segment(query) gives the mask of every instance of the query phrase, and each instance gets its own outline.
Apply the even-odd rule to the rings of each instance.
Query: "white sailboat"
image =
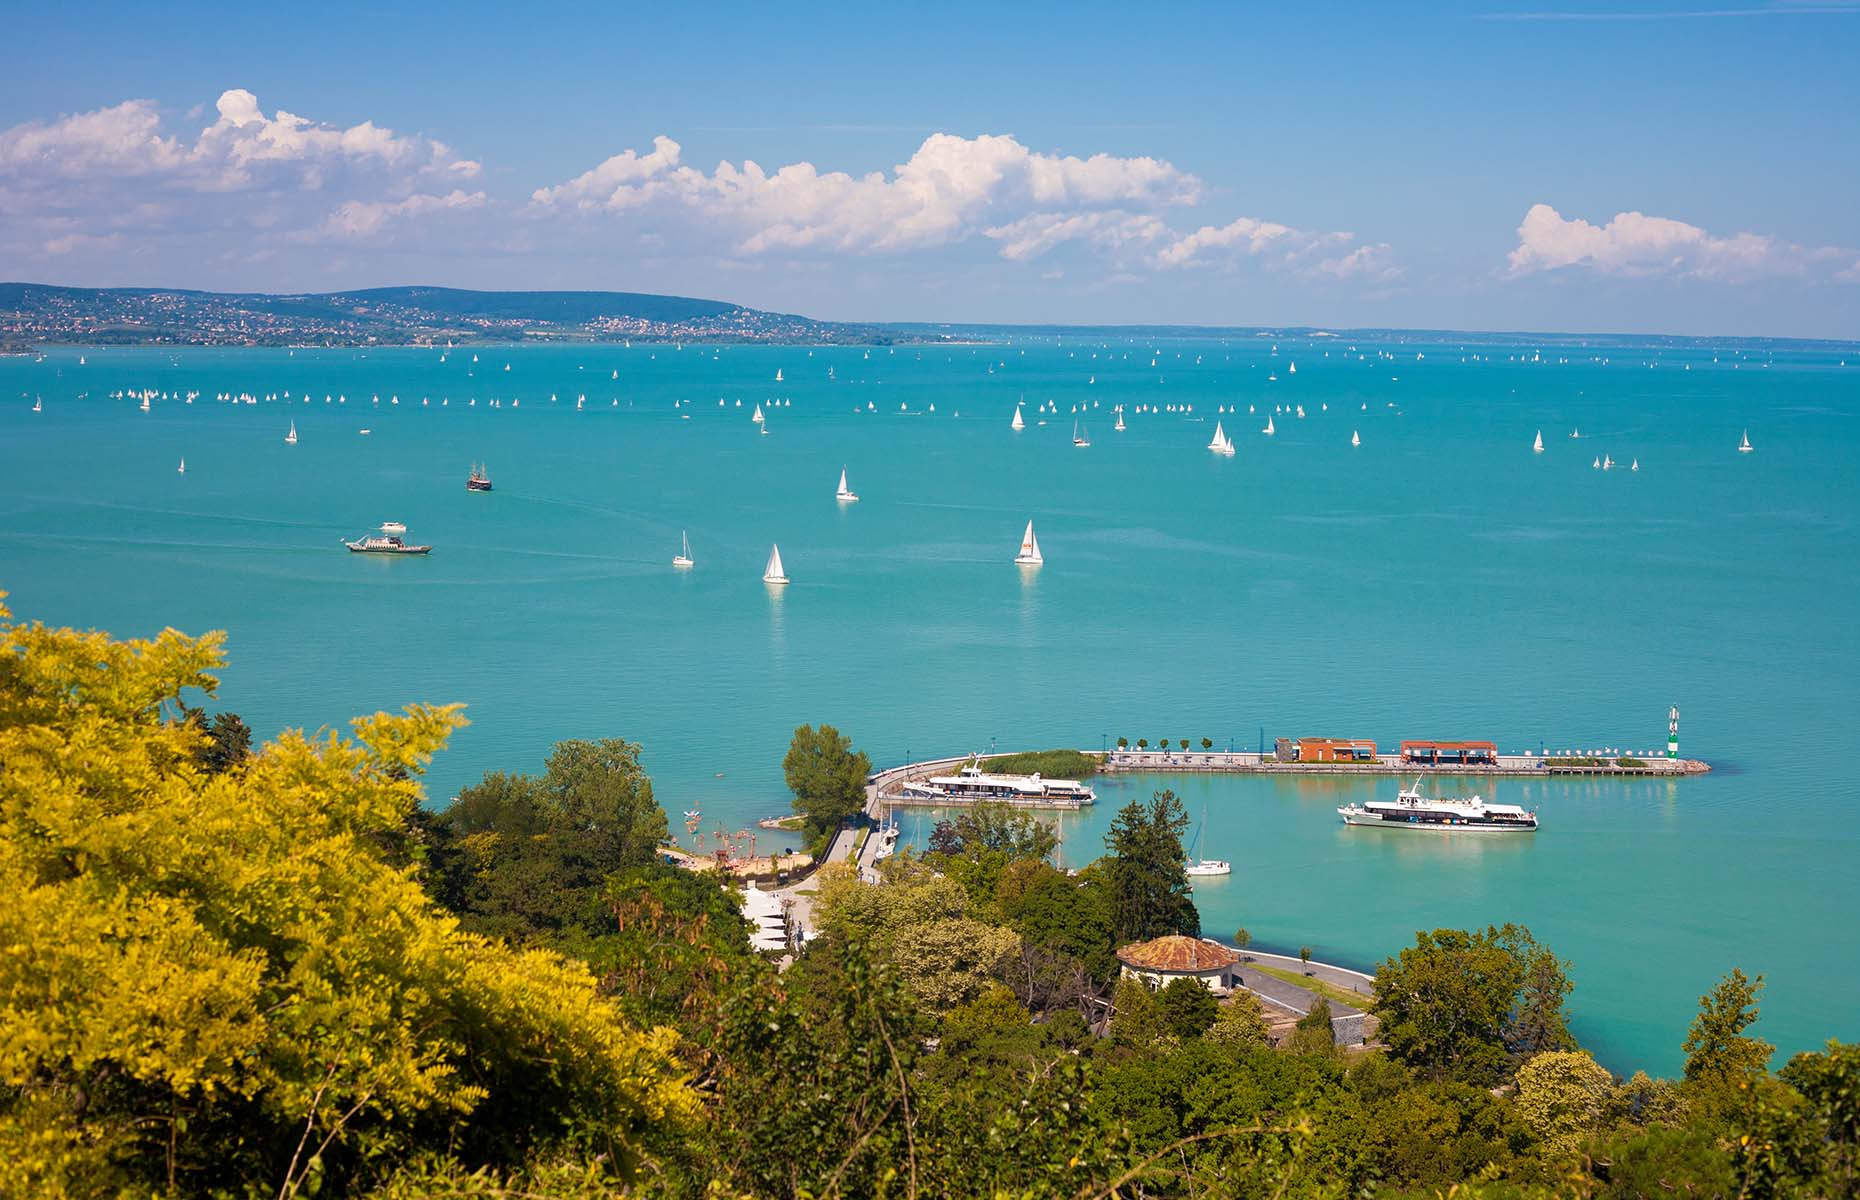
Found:
[[[145,413],[150,411],[151,406],[149,396],[145,393],[142,397],[140,403],[140,411]]]
[[[1185,866],[1184,873],[1191,877],[1211,877],[1231,875],[1231,863],[1226,860],[1200,858]],[[1192,849],[1198,846],[1199,840],[1207,825],[1207,807],[1204,799],[1204,814],[1190,847]]]
[[[1638,460],[1637,457],[1632,460],[1630,467],[1630,471],[1634,472],[1638,472],[1639,468]]]
[[[1114,432],[1122,432],[1126,430],[1126,426],[1121,406],[1118,410],[1116,420],[1114,427]]]
[[[1269,415],[1267,423],[1262,432],[1267,436],[1274,436],[1275,430],[1273,418]]]
[[[31,411],[35,413],[43,412],[42,397],[35,397],[35,401]]]
[[[1073,442],[1074,446],[1084,448],[1090,446],[1090,441],[1079,422],[1075,420],[1075,427],[1073,437]]]
[[[784,382],[782,368],[778,368],[775,378],[775,382]]]
[[[849,489],[846,469],[843,465],[836,492],[836,500],[842,502],[855,502],[859,499],[858,495]]]
[[[1043,564],[1043,559],[1034,530],[1033,522],[1029,520],[1025,530],[1019,551],[1014,561],[1017,565],[1037,567]]]
[[[764,423],[766,419],[761,406],[757,402],[752,417],[752,421],[760,425]]]
[[[688,568],[694,566],[694,561],[691,555],[687,532],[681,530],[681,552],[672,559],[672,566],[679,568]]]
[[[186,474],[186,467],[185,458],[183,457],[179,461],[178,473],[182,474]]]
[[[1746,429],[1742,435],[1741,441],[1738,447],[1739,452],[1744,453],[1749,453],[1753,451],[1753,447],[1748,436],[1748,432]]]
[[[1605,455],[1602,462],[1602,470],[1612,470],[1615,465],[1611,456]]]
[[[1592,469],[1601,469],[1601,461],[1599,456],[1592,461]]]
[[[790,583],[790,579],[785,575],[783,563],[779,552],[778,545],[772,544],[769,558],[766,565],[763,580],[766,584],[775,585],[786,585]]]
[[[286,438],[284,440],[286,445],[294,445],[298,443],[299,438],[293,420],[290,425]]]
[[[1544,453],[1544,445],[1542,437],[1541,430],[1538,430],[1535,437],[1532,447],[1534,453]]]
[[[1024,429],[1025,425],[1020,404],[1017,404],[1011,423],[1011,429],[1018,431]]]
[[[1354,430],[1352,431],[1351,445],[1354,447],[1360,447],[1361,442],[1359,432]]]
[[[1218,454],[1231,457],[1235,454],[1235,447],[1230,437],[1225,434],[1221,422],[1217,420],[1217,426],[1212,439],[1207,448]]]

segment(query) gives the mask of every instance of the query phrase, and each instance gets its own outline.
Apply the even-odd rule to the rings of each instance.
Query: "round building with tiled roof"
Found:
[[[1116,952],[1123,976],[1140,979],[1158,989],[1179,978],[1196,978],[1212,991],[1223,992],[1231,989],[1234,969],[1241,957],[1235,950],[1210,939],[1177,935],[1169,935],[1149,941],[1125,946]]]

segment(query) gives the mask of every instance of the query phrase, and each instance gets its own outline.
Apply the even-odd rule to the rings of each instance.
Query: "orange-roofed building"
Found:
[[[1375,741],[1367,739],[1301,738],[1298,743],[1298,761],[1321,763],[1371,763],[1377,760]]]
[[[1125,946],[1116,952],[1123,976],[1141,980],[1158,989],[1179,978],[1196,979],[1211,990],[1221,992],[1231,991],[1234,969],[1242,957],[1236,951],[1210,939],[1178,935],[1169,935],[1149,941]]]

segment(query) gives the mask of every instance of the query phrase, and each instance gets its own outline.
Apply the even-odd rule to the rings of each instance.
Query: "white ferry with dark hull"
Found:
[[[1088,785],[1075,780],[1047,779],[1039,775],[995,774],[984,771],[978,759],[963,767],[957,775],[934,776],[906,782],[899,791],[902,798],[918,803],[957,806],[981,802],[1002,803],[1025,808],[1074,809],[1095,803],[1095,792]]]
[[[1419,780],[1413,787],[1402,789],[1395,800],[1370,800],[1361,805],[1350,805],[1336,809],[1346,825],[1412,830],[1485,833],[1533,832],[1539,827],[1536,813],[1516,805],[1486,803],[1478,796],[1455,798],[1430,798],[1419,794]]]

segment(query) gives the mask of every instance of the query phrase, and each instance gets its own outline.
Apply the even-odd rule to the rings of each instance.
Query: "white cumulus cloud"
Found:
[[[660,136],[649,153],[623,152],[571,181],[534,191],[531,208],[629,213],[654,210],[695,215],[712,227],[729,230],[735,253],[757,255],[783,250],[819,249],[863,253],[886,253],[936,247],[1012,225],[1040,212],[1101,210],[1113,207],[1160,208],[1196,202],[1203,188],[1198,178],[1160,159],[1099,154],[1084,158],[1033,151],[1011,136],[987,135],[970,138],[940,132],[925,139],[908,160],[891,169],[856,176],[799,162],[768,170],[754,161],[724,162],[708,173],[682,164],[679,143]]]
[[[360,238],[375,234],[394,221],[443,211],[478,208],[485,203],[486,197],[482,190],[468,193],[458,188],[444,195],[417,193],[398,201],[349,201],[340,206],[324,223],[321,233],[344,238]]]
[[[1860,262],[1854,251],[1833,247],[1807,248],[1772,236],[1746,232],[1720,236],[1683,221],[1631,211],[1619,213],[1603,225],[1563,217],[1555,208],[1542,203],[1531,206],[1518,228],[1519,244],[1508,255],[1507,274],[1513,277],[1577,267],[1613,276],[1664,276],[1745,282],[1766,277],[1815,277],[1826,275],[1842,279],[1841,267]]]

